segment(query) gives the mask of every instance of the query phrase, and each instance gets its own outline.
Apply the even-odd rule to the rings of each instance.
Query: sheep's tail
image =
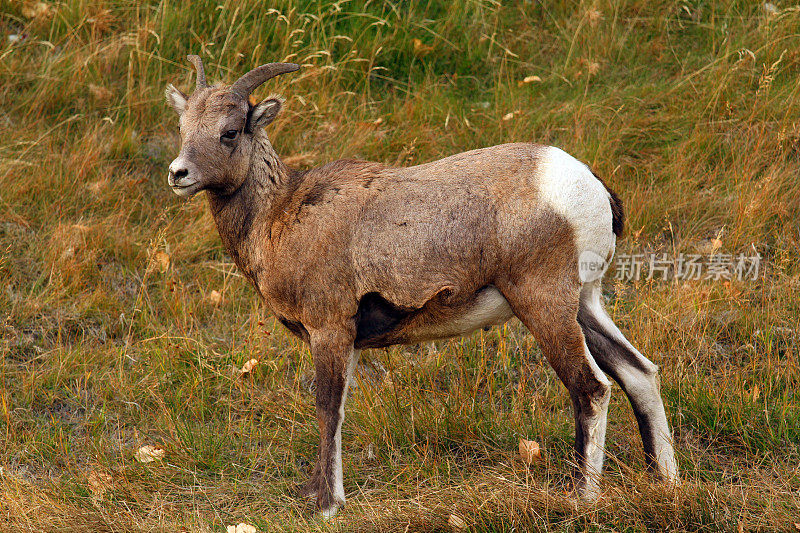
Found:
[[[612,232],[619,238],[622,234],[624,229],[625,217],[623,202],[616,194],[613,190],[606,186],[607,189],[610,195],[610,204],[612,211]]]
[[[609,200],[612,213],[612,232],[619,238],[622,234],[624,229],[625,217],[623,202],[611,188],[600,178],[593,172],[593,174],[605,187],[609,194]]]

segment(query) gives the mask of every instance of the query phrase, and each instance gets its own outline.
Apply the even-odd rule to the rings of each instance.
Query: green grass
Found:
[[[771,15],[761,2],[615,0],[499,3],[475,0],[404,2],[153,2],[68,0],[60,3],[0,0],[0,431],[0,530],[80,531],[224,531],[226,525],[248,522],[263,530],[448,531],[451,513],[464,518],[471,531],[795,531],[800,518],[800,403],[799,324],[800,162],[800,10],[782,1]],[[200,53],[210,79],[230,82],[256,64],[289,59],[304,68],[258,89],[258,96],[279,91],[288,101],[269,133],[279,153],[303,167],[343,157],[360,157],[392,164],[413,164],[500,142],[533,141],[559,146],[590,164],[625,200],[629,220],[619,252],[709,253],[715,246],[732,254],[760,252],[766,269],[758,281],[606,282],[607,307],[627,336],[662,368],[662,390],[675,435],[684,484],[674,492],[647,478],[634,416],[617,386],[612,400],[604,496],[595,506],[577,505],[569,491],[572,417],[566,393],[519,322],[459,340],[364,352],[343,430],[347,506],[337,521],[323,525],[294,493],[315,459],[317,439],[309,350],[274,322],[223,251],[203,198],[182,202],[166,188],[166,168],[178,150],[177,121],[162,99],[167,82],[188,90],[195,84],[186,53]],[[520,438],[539,441],[545,460],[528,468],[515,454]],[[141,465],[133,455],[145,443],[164,448],[164,460]],[[241,379],[238,369],[252,357],[261,361],[252,374]]]

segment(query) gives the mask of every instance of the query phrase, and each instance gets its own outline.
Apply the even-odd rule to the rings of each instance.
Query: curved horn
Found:
[[[208,87],[205,75],[204,69],[201,58],[197,55],[188,55],[187,60],[193,64],[197,71],[197,88],[199,89]]]
[[[245,74],[234,83],[230,88],[231,92],[237,94],[246,100],[252,91],[260,85],[272,78],[279,75],[299,70],[300,66],[293,63],[270,63],[258,67]]]

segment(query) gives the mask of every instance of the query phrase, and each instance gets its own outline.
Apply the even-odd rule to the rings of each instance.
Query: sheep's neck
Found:
[[[258,274],[265,269],[268,260],[267,256],[270,245],[270,230],[275,209],[292,188],[293,174],[282,162],[270,144],[263,129],[256,133],[248,176],[240,188],[230,195],[222,195],[209,191],[208,195],[209,203],[214,220],[224,246],[244,275],[258,288]]]

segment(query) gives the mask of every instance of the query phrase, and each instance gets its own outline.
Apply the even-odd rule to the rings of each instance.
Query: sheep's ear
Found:
[[[279,97],[270,97],[251,108],[247,122],[247,130],[253,133],[256,129],[264,127],[274,120],[282,108],[283,99]]]
[[[166,99],[168,103],[176,112],[179,116],[182,115],[186,108],[188,100],[188,97],[171,84],[168,84],[165,91]]]

